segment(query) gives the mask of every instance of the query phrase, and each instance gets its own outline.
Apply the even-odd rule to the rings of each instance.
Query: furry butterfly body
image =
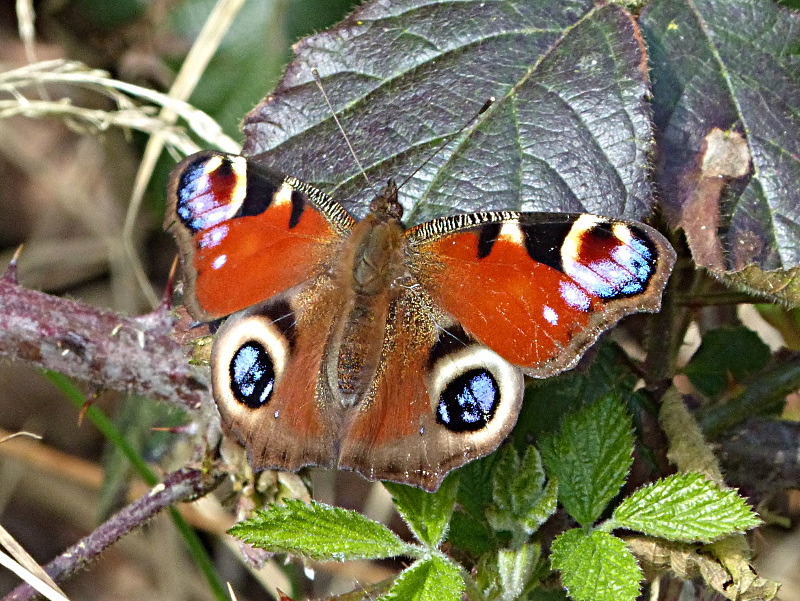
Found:
[[[401,222],[402,210],[392,181],[373,201],[368,216],[356,222],[339,203],[309,185],[234,155],[203,151],[184,160],[172,173],[166,226],[177,238],[185,273],[185,303],[192,317],[206,322],[233,314],[219,329],[212,353],[212,390],[225,427],[245,445],[253,469],[298,469],[309,464],[355,470],[371,479],[387,479],[435,490],[448,471],[495,449],[513,428],[522,402],[524,374],[543,378],[571,368],[601,333],[627,313],[659,310],[661,293],[674,263],[674,251],[658,232],[642,224],[584,214],[493,212],[454,215],[406,229]]]

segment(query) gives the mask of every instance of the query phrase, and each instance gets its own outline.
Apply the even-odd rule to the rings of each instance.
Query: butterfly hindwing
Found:
[[[644,224],[583,214],[494,212],[452,216],[423,224],[408,231],[409,267],[424,288],[441,307],[459,321],[470,334],[533,377],[547,377],[571,367],[604,330],[625,315],[639,311],[658,311],[660,296],[675,259],[674,251],[658,232]]]
[[[369,395],[344,430],[339,465],[372,478],[401,481],[434,491],[449,470],[494,450],[514,427],[523,397],[523,372],[543,378],[570,368],[600,333],[624,315],[638,311],[659,309],[660,295],[674,261],[674,252],[659,233],[643,224],[582,214],[567,214],[498,212],[454,216],[426,223],[406,232],[405,260],[409,275],[391,309],[385,334],[383,356]]]
[[[342,207],[314,188],[249,161],[243,157],[217,152],[205,151],[187,157],[174,170],[170,180],[165,227],[173,232],[178,241],[185,275],[185,303],[191,315],[201,321],[210,321],[256,304],[311,278],[329,262],[336,246],[346,237],[354,222]]]
[[[450,470],[494,450],[513,428],[522,402],[523,380],[521,371],[467,334],[438,309],[423,290],[413,286],[404,290],[392,305],[386,329],[381,365],[364,400],[344,427],[339,467],[358,471],[370,479],[385,479],[407,483],[429,490],[435,490]]]
[[[246,448],[251,466],[257,471],[265,468],[295,470],[307,465],[334,467],[336,463],[341,427],[341,416],[321,381],[325,352],[332,324],[341,309],[339,300],[327,282],[310,282],[290,295],[281,295],[243,311],[228,319],[218,331],[212,354],[212,390],[224,424]]]

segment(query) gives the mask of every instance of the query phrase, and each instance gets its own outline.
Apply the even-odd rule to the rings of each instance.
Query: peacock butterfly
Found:
[[[235,313],[218,329],[211,360],[213,394],[225,426],[245,445],[253,470],[272,468],[292,470],[315,465],[355,470],[370,479],[387,479],[434,491],[450,470],[494,450],[514,427],[523,398],[523,373],[541,379],[571,368],[601,333],[628,313],[659,310],[660,298],[676,256],[659,232],[641,223],[586,214],[486,212],[448,216],[406,229],[401,221],[402,209],[392,180],[372,201],[368,215],[357,223],[342,206],[316,188],[240,156],[207,151],[187,157],[172,171],[165,227],[176,236],[185,274],[184,304],[195,319],[209,322]]]

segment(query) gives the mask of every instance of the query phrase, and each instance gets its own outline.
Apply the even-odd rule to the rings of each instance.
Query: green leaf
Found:
[[[418,488],[406,485],[388,482],[383,483],[392,496],[396,507],[401,516],[419,541],[431,547],[438,547],[445,535],[452,515],[459,486],[459,477],[458,472],[453,472],[445,478],[437,491],[433,493],[426,492]]]
[[[497,566],[501,593],[499,599],[503,601],[514,601],[522,596],[531,585],[540,556],[540,546],[536,544],[526,544],[515,550],[509,550],[501,549],[498,553]]]
[[[588,525],[594,522],[623,485],[632,462],[633,440],[631,421],[621,401],[616,397],[609,395],[592,405],[566,417],[557,435],[545,437],[540,444],[540,449],[549,473],[554,474],[559,483],[558,498],[569,513],[582,525]]]
[[[719,395],[726,387],[730,375],[740,381],[765,367],[771,358],[771,350],[754,331],[742,326],[711,330],[704,335],[701,345],[693,355],[683,371],[694,385],[707,396]]]
[[[441,557],[435,555],[415,563],[400,574],[387,594],[381,597],[381,601],[460,601],[464,585],[463,579],[457,566]]]
[[[671,540],[687,542],[710,542],[735,533],[743,532],[759,525],[761,521],[735,490],[723,490],[700,474],[694,473],[678,473],[639,489],[623,500],[614,512],[610,521],[603,525],[604,529],[624,528]]]
[[[699,264],[723,271],[738,271],[752,264],[766,271],[796,267],[800,261],[800,247],[796,242],[800,220],[796,208],[800,203],[800,167],[794,157],[800,156],[800,122],[795,118],[800,110],[800,73],[797,68],[797,49],[800,45],[800,15],[767,0],[654,0],[643,10],[639,20],[647,44],[653,83],[654,119],[661,132],[660,155],[665,161],[657,173],[669,225],[683,227],[693,256]],[[730,140],[737,137],[745,148],[745,157],[727,162],[723,169],[707,169],[711,136],[715,128]],[[752,282],[751,286],[771,295],[767,282]]]
[[[489,525],[485,513],[486,508],[492,503],[492,479],[495,465],[500,457],[500,453],[493,453],[468,464],[459,469],[460,484],[457,496],[457,504],[447,536],[448,543],[477,558],[497,546],[495,534]]]
[[[273,505],[249,519],[236,524],[228,532],[240,540],[269,551],[299,555],[320,561],[364,559],[378,559],[403,555],[417,555],[419,549],[405,543],[383,525],[366,518],[359,513],[315,502],[307,504],[299,500],[286,500],[285,505]]]
[[[610,394],[621,398],[633,405],[638,402],[637,396],[633,391],[639,376],[631,372],[626,354],[618,345],[611,342],[601,342],[595,348],[595,356],[586,370],[573,370],[552,378],[541,380],[533,380],[528,388],[517,425],[514,430],[513,435],[518,448],[526,446],[531,438],[540,439],[542,435],[556,432],[565,414],[591,404]]]
[[[573,529],[565,532],[554,540],[551,553],[551,564],[553,568],[560,571],[562,583],[570,596],[577,601],[634,601],[638,596],[643,575],[633,555],[622,540],[608,533],[597,530],[587,533],[580,529]]]
[[[501,457],[502,453],[493,453],[469,463],[458,470],[460,477],[460,485],[457,497],[458,508],[474,515],[483,515],[485,509],[493,500],[493,477],[496,466]]]
[[[541,548],[539,544],[525,544],[516,549],[501,549],[482,556],[466,581],[468,598],[487,601],[513,601],[524,598],[528,591],[533,590],[543,574],[536,569],[540,566]]]
[[[545,485],[545,474],[539,453],[533,446],[528,446],[522,461],[515,448],[508,446],[501,451],[500,458],[495,466],[493,489],[494,504],[487,508],[487,517],[490,524],[495,530],[506,530],[512,533],[513,547],[519,547],[556,510],[557,494],[557,487],[553,479]]]
[[[447,542],[460,551],[477,558],[498,546],[497,538],[484,517],[477,517],[456,510],[452,516],[451,523],[447,536]]]
[[[571,0],[555,9],[545,0],[467,0],[437,5],[410,1],[401,9],[379,1],[364,5],[334,29],[304,39],[294,46],[296,54],[277,90],[244,119],[244,153],[320,187],[348,204],[353,216],[363,217],[373,194],[357,170],[318,90],[312,85],[311,68],[316,66],[343,126],[371,181],[402,180],[416,170],[445,137],[458,131],[491,96],[497,99],[473,126],[444,148],[399,191],[407,226],[452,212],[500,209],[584,211],[639,219],[650,213],[653,205],[647,159],[652,143],[643,50],[635,23],[629,14],[615,5],[598,6],[591,0]],[[385,60],[390,46],[393,60]]]

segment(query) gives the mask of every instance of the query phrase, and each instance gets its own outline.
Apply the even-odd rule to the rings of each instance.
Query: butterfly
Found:
[[[657,309],[676,254],[661,234],[645,224],[587,214],[537,213],[500,211],[458,214],[404,228],[396,183],[391,181],[376,195],[365,218],[357,222],[341,204],[311,185],[238,155],[206,151],[185,158],[171,173],[165,224],[178,243],[184,274],[184,304],[193,319],[207,322],[230,316],[217,331],[211,355],[212,392],[225,428],[245,446],[252,468],[293,470],[312,465],[354,470],[371,479],[393,480],[434,491],[449,471],[496,449],[515,425],[523,397],[523,375],[544,378],[571,368],[599,335],[626,314]]]

